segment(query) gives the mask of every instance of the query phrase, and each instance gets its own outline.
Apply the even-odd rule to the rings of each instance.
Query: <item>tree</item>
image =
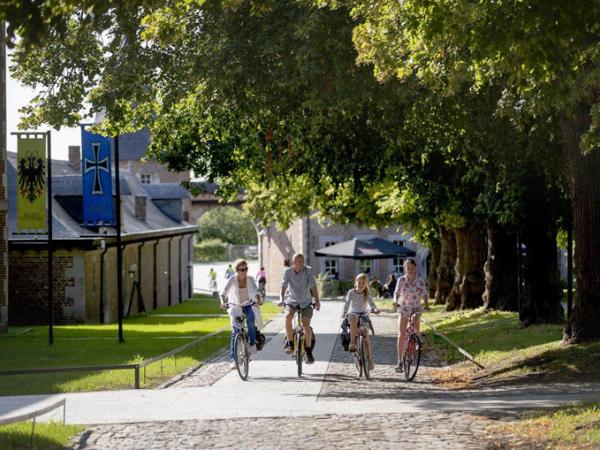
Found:
[[[375,63],[375,73],[381,77],[393,75],[403,78],[415,74],[425,81],[435,80],[439,75],[455,80],[469,80],[476,90],[485,80],[502,77],[507,90],[519,98],[519,107],[530,111],[532,115],[541,111],[555,111],[559,118],[563,141],[562,150],[574,217],[574,231],[578,244],[576,256],[577,296],[572,317],[566,329],[565,337],[573,342],[600,338],[600,329],[596,326],[600,317],[600,188],[597,175],[600,171],[600,153],[597,149],[598,111],[600,107],[596,97],[598,65],[596,49],[600,41],[597,31],[600,3],[581,1],[567,3],[559,1],[539,2],[530,1],[512,2],[472,2],[452,1],[435,3],[419,0],[400,2],[389,1],[376,3],[369,1],[352,2],[355,14],[365,19],[355,30],[355,40],[361,60]]]
[[[257,243],[257,232],[251,220],[237,208],[229,206],[223,206],[209,211],[203,214],[198,221],[199,229],[198,236],[200,240],[214,239],[218,239],[224,242],[237,245],[249,245]]]

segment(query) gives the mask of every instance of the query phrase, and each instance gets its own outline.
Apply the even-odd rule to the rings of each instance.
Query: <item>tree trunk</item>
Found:
[[[441,245],[440,241],[436,239],[433,239],[430,244],[430,248],[431,254],[429,269],[429,298],[435,298],[437,288],[438,270],[440,261]]]
[[[505,228],[494,223],[489,223],[487,228],[488,246],[487,260],[484,267],[485,275],[485,291],[483,295],[484,304],[487,309],[492,309],[510,311],[518,311],[518,281],[517,272],[518,268],[517,247],[517,242],[516,235],[506,230]]]
[[[556,218],[552,210],[551,202],[552,191],[548,190],[544,174],[531,171],[525,181],[523,241],[526,247],[524,270],[524,279],[525,289],[523,303],[520,313],[521,320],[525,326],[540,323],[560,323],[564,321],[564,312],[561,305],[561,290],[557,262],[556,225]]]
[[[590,105],[579,104],[571,116],[561,115],[561,126],[565,147],[566,166],[572,204],[574,237],[577,244],[575,252],[576,297],[572,314],[565,331],[565,339],[571,342],[579,342],[600,338],[600,149],[596,148],[586,153],[580,151],[582,134],[590,128]]]
[[[448,229],[441,226],[439,231],[440,237],[440,257],[437,272],[437,279],[435,297],[435,304],[446,304],[446,299],[451,290],[454,279],[454,268],[456,260],[456,241],[454,231]]]
[[[455,230],[457,250],[457,257],[455,267],[455,275],[454,284],[452,290],[447,299],[447,306],[446,310],[450,311],[458,309],[465,309],[478,307],[483,304],[482,296],[485,286],[485,280],[483,270],[486,257],[486,253],[485,238],[483,228],[480,224],[472,224],[465,227]]]

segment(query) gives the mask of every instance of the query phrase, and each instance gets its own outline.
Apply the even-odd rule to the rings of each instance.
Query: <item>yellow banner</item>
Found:
[[[39,135],[18,135],[17,144],[17,227],[19,231],[27,231],[34,234],[37,230],[46,231],[46,205],[47,201],[46,188],[46,138]]]

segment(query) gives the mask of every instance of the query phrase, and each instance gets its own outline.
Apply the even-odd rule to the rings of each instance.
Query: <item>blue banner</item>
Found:
[[[112,192],[111,145],[111,139],[88,131],[85,125],[81,125],[82,135],[82,176],[83,198],[83,226],[115,226]]]

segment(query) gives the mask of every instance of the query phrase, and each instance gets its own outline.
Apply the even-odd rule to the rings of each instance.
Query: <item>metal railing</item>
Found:
[[[29,375],[55,373],[82,372],[97,372],[111,370],[134,370],[134,383],[135,389],[140,389],[140,369],[143,369],[144,383],[146,380],[146,366],[157,362],[161,362],[161,376],[163,372],[163,365],[162,361],[166,358],[174,356],[191,348],[195,345],[198,352],[198,344],[203,341],[222,333],[229,329],[228,325],[204,336],[199,337],[186,344],[164,353],[141,361],[139,363],[127,364],[80,366],[24,369],[6,370],[0,371],[0,376]]]
[[[66,398],[62,398],[43,407],[24,413],[13,415],[0,416],[0,425],[7,425],[32,419],[32,429],[28,448],[31,449],[33,445],[33,440],[36,422],[36,418],[62,406],[63,408],[63,424],[65,423],[66,417]]]

